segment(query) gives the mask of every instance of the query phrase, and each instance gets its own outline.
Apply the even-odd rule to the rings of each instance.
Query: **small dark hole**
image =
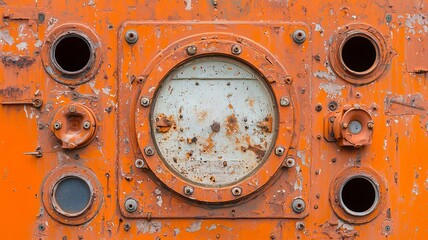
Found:
[[[363,72],[369,70],[373,66],[375,62],[377,57],[377,53],[376,48],[370,40],[365,37],[356,36],[347,40],[343,47],[342,52],[342,59],[345,65],[351,70],[357,72]]]
[[[90,60],[91,56],[91,50],[90,45],[87,40],[80,36],[76,34],[70,34],[60,39],[56,44],[54,50],[54,59],[57,64],[64,70],[70,72],[75,72],[80,71],[85,68],[88,64]]]
[[[357,177],[352,179],[345,183],[343,187],[341,195],[342,201],[345,207],[354,212],[358,213],[362,213],[368,211],[375,204],[376,198],[376,190],[374,186],[371,181],[363,177]]]

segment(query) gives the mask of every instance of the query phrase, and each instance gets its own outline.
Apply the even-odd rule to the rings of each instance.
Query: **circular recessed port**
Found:
[[[379,58],[378,47],[376,43],[368,36],[360,35],[354,35],[345,40],[342,47],[340,52],[340,56],[345,68],[352,73],[357,75],[361,75],[365,74],[369,72],[375,68]]]
[[[91,202],[92,191],[88,183],[84,180],[76,176],[67,176],[59,181],[55,186],[53,190],[53,203],[56,208],[58,212],[68,216],[77,216],[81,214],[90,206]]]
[[[378,204],[379,200],[379,191],[378,186],[372,179],[362,175],[358,175],[352,177],[345,181],[340,190],[339,197],[340,203],[344,210],[348,213],[354,216],[365,216],[371,213],[375,209]]]
[[[90,68],[93,62],[93,54],[90,41],[84,36],[77,33],[70,33],[59,37],[53,45],[52,50],[52,54],[51,58],[53,62],[55,67],[61,72],[68,75],[77,75],[84,72],[89,68]]]

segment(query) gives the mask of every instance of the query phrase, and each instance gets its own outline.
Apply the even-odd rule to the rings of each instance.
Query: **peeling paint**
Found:
[[[0,41],[1,43],[5,42],[10,45],[12,45],[14,43],[14,39],[9,34],[9,30],[2,30],[4,31],[0,31]]]
[[[335,98],[342,95],[342,90],[345,89],[345,86],[333,83],[320,83],[320,87],[319,88],[325,91],[328,95],[327,97],[331,98]]]
[[[161,222],[153,221],[144,221],[140,222],[137,222],[136,226],[138,232],[147,233],[155,233],[160,232],[160,231],[162,228],[162,224]]]
[[[28,46],[28,43],[26,42],[22,42],[18,44],[15,46],[19,49],[17,50],[26,50]]]
[[[200,230],[201,228],[201,226],[202,222],[200,221],[199,221],[192,223],[188,228],[187,226],[186,231],[189,232],[196,232]]]

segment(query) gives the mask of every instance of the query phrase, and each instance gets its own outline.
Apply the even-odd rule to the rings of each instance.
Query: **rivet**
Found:
[[[232,54],[237,55],[241,54],[242,50],[240,45],[238,45],[236,44],[232,46],[231,50]]]
[[[296,30],[293,34],[293,40],[297,43],[299,44],[303,43],[306,39],[306,35],[305,31],[298,29],[300,30]]]
[[[302,222],[297,222],[296,224],[296,228],[299,230],[304,230],[305,228],[305,224]]]
[[[135,163],[136,168],[143,168],[144,166],[144,161],[141,159],[137,159],[136,158]]]
[[[44,224],[39,224],[38,226],[38,230],[41,231],[45,231],[46,228]]]
[[[187,54],[191,56],[195,55],[197,52],[197,47],[193,45],[189,46],[186,48],[186,50]]]
[[[304,200],[300,198],[296,198],[298,199],[294,199],[292,203],[292,208],[294,212],[299,213],[303,212],[305,209],[306,205]]]
[[[189,196],[193,194],[194,190],[193,187],[189,186],[185,186],[183,190],[185,194]]]
[[[125,223],[124,225],[124,229],[125,231],[129,231],[131,227],[132,226],[128,223]]]
[[[370,121],[371,122],[368,122],[367,126],[369,129],[373,129],[374,127],[374,123]]]
[[[136,200],[132,198],[128,198],[125,202],[125,208],[127,212],[131,213],[136,211],[137,209],[138,204]]]
[[[144,98],[141,98],[140,104],[145,107],[146,107],[150,104],[150,100],[148,98],[142,97]]]
[[[286,159],[285,162],[285,166],[289,168],[293,167],[295,164],[295,162],[294,158],[290,157]]]
[[[345,130],[348,126],[348,124],[347,123],[343,123],[342,126]]]
[[[281,146],[278,146],[277,148],[276,146],[275,153],[277,156],[282,156],[284,154],[285,150],[285,148]]]
[[[53,126],[55,130],[58,130],[62,128],[62,123],[58,121],[56,121]]]
[[[75,105],[71,105],[69,108],[69,112],[73,113],[76,112],[76,106]]]
[[[280,105],[284,107],[287,106],[291,105],[290,104],[290,100],[286,97],[281,97],[280,101]]]
[[[230,191],[232,191],[232,195],[235,196],[240,196],[242,193],[242,188],[240,187],[235,187]]]
[[[322,109],[322,105],[323,104],[319,103],[315,106],[315,110],[318,112],[320,112]]]
[[[85,121],[83,124],[83,128],[87,130],[90,129],[91,125],[92,124],[88,121]]]
[[[135,44],[138,40],[138,33],[134,30],[128,30],[125,35],[125,39],[127,42],[127,43],[131,44]]]
[[[33,106],[37,108],[40,108],[43,104],[43,100],[38,98],[36,99],[34,99],[33,102]]]

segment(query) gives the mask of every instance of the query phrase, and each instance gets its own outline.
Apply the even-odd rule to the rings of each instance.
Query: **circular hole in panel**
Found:
[[[271,90],[261,75],[247,64],[230,58],[218,56],[208,56],[194,59],[176,68],[167,75],[157,93],[151,115],[152,133],[159,155],[168,167],[179,176],[185,180],[201,186],[214,187],[229,186],[245,179],[262,166],[272,150],[276,137],[276,130],[278,117],[276,105]]]
[[[366,37],[360,36],[354,36],[345,41],[341,51],[341,56],[342,60],[346,67],[352,71],[359,73],[365,72],[371,69],[375,63],[378,57],[377,48],[371,40]]]
[[[81,72],[85,70],[91,63],[91,57],[92,53],[91,46],[88,40],[82,36],[77,34],[68,34],[62,37],[57,40],[53,47],[52,58],[55,65],[59,70],[68,74],[76,74]]]
[[[54,189],[54,199],[56,203],[60,208],[64,212],[71,215],[78,215],[86,210],[90,204],[92,192],[87,182],[82,179],[78,177],[72,176],[68,177],[64,178],[57,183]]]
[[[367,215],[372,212],[375,208],[379,200],[379,191],[372,179],[364,176],[355,176],[346,181],[343,185],[340,191],[340,202],[345,211],[350,214],[356,216],[363,216]]]

